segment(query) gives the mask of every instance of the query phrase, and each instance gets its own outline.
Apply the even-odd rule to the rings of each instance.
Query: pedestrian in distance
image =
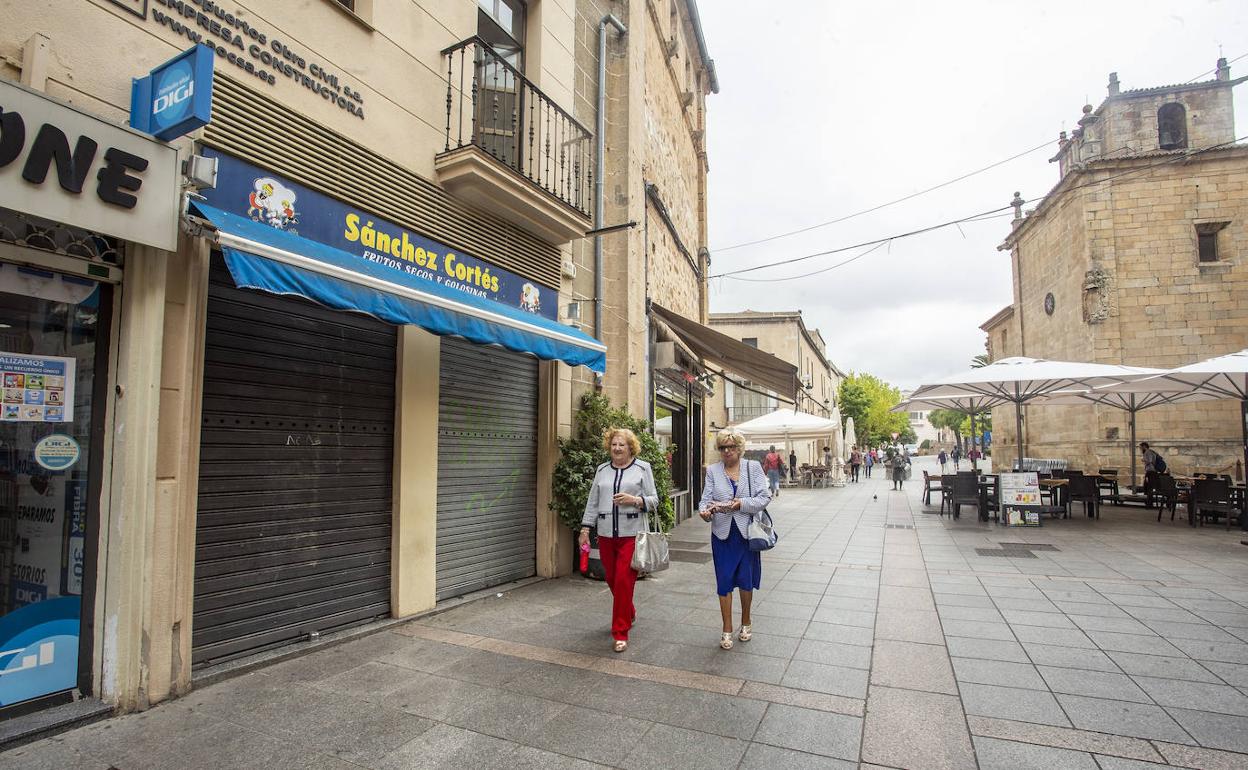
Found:
[[[952,451],[951,456],[955,469],[955,473],[960,470],[960,462],[962,455],[960,446],[955,445]]]
[[[945,450],[942,448],[938,454],[937,458],[939,463],[942,475],[945,475],[946,465],[949,459]]]
[[[766,474],[773,497],[778,496],[780,488],[780,482],[783,470],[783,460],[773,444],[764,459],[762,466]]]
[[[720,461],[707,467],[699,508],[701,519],[711,522],[711,544],[722,623],[722,631],[719,644],[725,651],[733,647],[732,591],[739,591],[741,606],[741,624],[737,637],[742,643],[750,641],[752,634],[751,608],[753,591],[761,585],[761,553],[749,549],[748,528],[754,515],[766,508],[772,497],[761,463],[742,458],[745,440],[744,435],[725,428],[717,434],[716,441]]]
[[[910,459],[908,454],[898,448],[893,457],[892,468],[892,480],[894,485],[893,489],[898,490],[902,490],[903,488],[907,467],[910,463]]]
[[[830,469],[832,464],[832,457],[830,447],[825,446],[823,449],[823,466],[828,469]]]
[[[795,450],[790,450],[788,469],[791,483],[797,484],[797,456]]]
[[[1143,493],[1149,498],[1146,507],[1152,508],[1152,498],[1151,491],[1155,484],[1158,476],[1167,472],[1168,468],[1164,458],[1157,452],[1151,449],[1148,442],[1140,442],[1139,447],[1144,465],[1144,476]]]
[[[854,484],[860,481],[860,470],[862,463],[862,454],[858,446],[852,446],[850,458],[851,474],[851,479]]]
[[[875,463],[875,450],[871,448],[871,450],[864,452],[864,457],[865,477],[870,478],[872,474],[872,469]]]
[[[622,652],[627,648],[628,636],[636,615],[633,598],[638,573],[631,566],[636,534],[646,530],[648,513],[658,510],[659,500],[651,466],[637,457],[641,448],[637,437],[630,429],[613,427],[606,431],[603,438],[604,447],[610,454],[610,461],[598,466],[590,489],[579,535],[579,544],[583,547],[589,543],[590,527],[596,527],[599,552],[607,583],[612,594],[612,613],[611,630],[614,652]]]

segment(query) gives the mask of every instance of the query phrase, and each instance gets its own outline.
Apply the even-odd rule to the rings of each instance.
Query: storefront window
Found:
[[[87,530],[92,441],[93,393],[101,290],[94,282],[0,263],[0,375],[4,391],[0,417],[0,708],[78,687],[82,600],[86,579]]]

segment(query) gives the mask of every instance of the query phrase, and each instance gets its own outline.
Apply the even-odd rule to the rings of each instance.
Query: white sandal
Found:
[[[752,637],[752,626],[748,624],[742,624],[738,637],[740,642],[748,642]]]
[[[733,648],[732,632],[724,632],[721,634],[720,647],[725,650],[729,650]]]
[[[618,653],[622,652],[626,650],[628,644],[626,640],[615,640],[613,646],[614,652]]]

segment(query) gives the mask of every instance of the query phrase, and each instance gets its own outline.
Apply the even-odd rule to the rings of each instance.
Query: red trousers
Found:
[[[615,640],[627,640],[636,614],[633,602],[634,588],[639,573],[630,567],[636,540],[632,537],[617,538],[598,536],[598,545],[600,557],[604,570],[606,580],[613,596],[611,632]]]

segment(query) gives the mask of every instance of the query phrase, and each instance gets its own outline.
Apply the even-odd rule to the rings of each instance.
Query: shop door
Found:
[[[360,314],[331,311],[302,299],[236,289],[219,256],[214,256],[208,303],[196,548],[193,641],[193,664],[200,665],[266,649],[389,614],[396,328]]]
[[[43,698],[77,688],[89,690],[90,635],[89,598],[93,589],[94,553],[91,536],[98,516],[99,476],[98,443],[92,440],[100,434],[95,372],[106,360],[106,319],[101,323],[101,308],[107,309],[111,292],[93,282],[5,264],[0,266],[0,371],[3,399],[0,415],[0,708],[24,703],[19,709],[51,704],[61,697]]]
[[[442,338],[439,413],[437,542],[436,549],[436,595],[439,600],[535,575],[536,539],[537,361],[533,357],[450,338]]]

